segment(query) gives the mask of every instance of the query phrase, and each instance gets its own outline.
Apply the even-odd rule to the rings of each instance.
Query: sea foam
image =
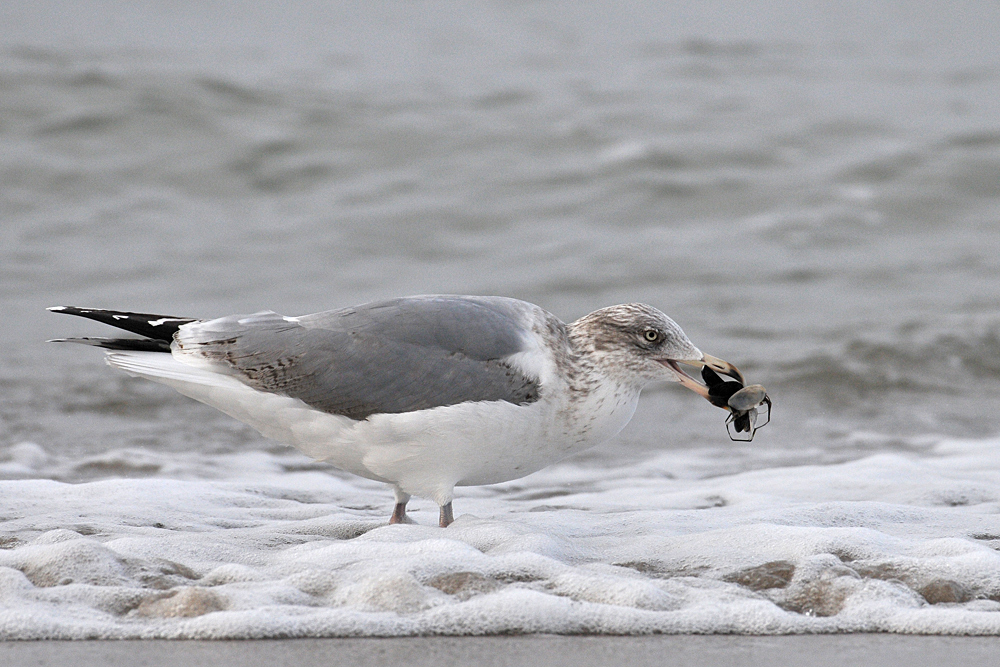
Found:
[[[435,526],[436,506],[414,499],[411,525],[386,525],[392,497],[381,485],[315,467],[297,454],[159,454],[141,449],[112,452],[101,458],[109,466],[141,460],[150,476],[67,483],[68,470],[39,446],[24,443],[7,450],[0,485],[0,638],[234,638],[519,633],[789,633],[845,631],[968,634],[1000,634],[1000,441],[950,439],[928,446],[922,454],[885,453],[844,463],[785,467],[703,476],[712,463],[690,453],[671,452],[617,468],[568,462],[506,485],[458,490],[456,523],[444,530]]]

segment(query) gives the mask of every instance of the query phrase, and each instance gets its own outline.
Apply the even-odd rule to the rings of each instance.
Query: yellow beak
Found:
[[[744,386],[745,382],[743,374],[733,364],[705,353],[701,360],[684,360],[680,361],[670,360],[660,361],[674,372],[679,382],[685,387],[709,401],[715,403],[709,396],[709,390],[707,386],[690,376],[680,368],[681,364],[696,368],[708,367],[722,375],[729,376]]]

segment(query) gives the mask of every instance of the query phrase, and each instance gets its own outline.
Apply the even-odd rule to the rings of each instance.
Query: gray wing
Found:
[[[473,401],[506,401],[520,405],[538,400],[538,378],[528,377],[504,361],[508,357],[525,349],[525,338],[531,334],[524,323],[534,306],[514,300],[495,297],[446,297],[413,297],[373,303],[296,318],[286,318],[271,312],[229,317],[187,325],[176,335],[179,348],[216,362],[256,389],[291,396],[326,412],[361,420],[375,413],[400,413]]]

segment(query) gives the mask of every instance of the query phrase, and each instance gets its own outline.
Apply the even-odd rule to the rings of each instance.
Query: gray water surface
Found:
[[[701,349],[734,362],[772,393],[775,420],[749,445],[730,445],[721,413],[677,386],[651,389],[624,434],[585,459],[603,464],[665,448],[716,448],[737,467],[847,459],[886,449],[913,449],[937,435],[983,436],[995,433],[1000,407],[1000,82],[1000,7],[993,3],[842,3],[830,10],[788,2],[710,2],[677,9],[660,3],[550,2],[265,3],[4,3],[0,20],[0,451],[27,440],[68,461],[117,447],[173,451],[279,447],[215,411],[106,367],[95,350],[44,344],[49,337],[103,334],[100,325],[46,313],[46,305],[79,305],[198,317],[271,309],[293,315],[410,293],[500,294],[530,300],[569,320],[614,302],[647,301],[673,316]]]

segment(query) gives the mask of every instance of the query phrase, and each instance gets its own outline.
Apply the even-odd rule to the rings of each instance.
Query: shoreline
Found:
[[[502,636],[251,640],[98,640],[66,641],[52,640],[0,642],[0,664],[37,666],[66,664],[66,660],[76,660],[93,667],[134,664],[152,667],[172,665],[226,667],[249,667],[289,663],[302,667],[336,664],[341,666],[385,664],[427,666],[474,663],[483,667],[529,663],[541,667],[581,667],[616,664],[660,666],[668,658],[672,667],[734,667],[754,665],[777,667],[806,664],[816,667],[851,665],[878,665],[882,667],[936,667],[943,664],[960,664],[966,667],[995,664],[998,637],[877,634],[830,634],[769,636],[725,635],[589,636],[541,635]]]

